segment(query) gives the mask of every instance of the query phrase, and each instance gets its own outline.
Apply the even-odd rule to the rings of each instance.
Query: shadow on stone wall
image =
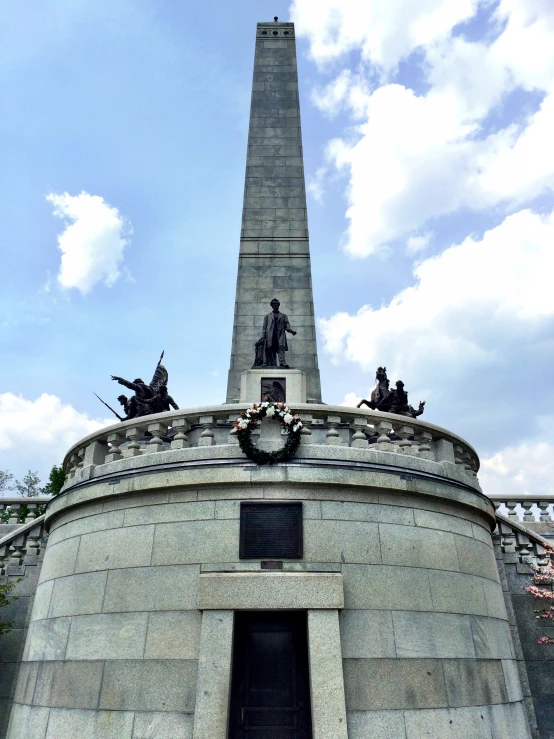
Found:
[[[8,565],[6,575],[0,577],[0,583],[13,582],[19,580],[9,596],[17,596],[19,600],[13,601],[1,610],[1,619],[5,622],[13,621],[13,627],[10,633],[0,636],[0,739],[5,739],[7,731],[13,698],[20,664],[22,657],[36,589],[44,555],[45,547],[43,546],[38,556],[30,555],[26,557],[21,565]],[[4,530],[3,535],[11,532]]]

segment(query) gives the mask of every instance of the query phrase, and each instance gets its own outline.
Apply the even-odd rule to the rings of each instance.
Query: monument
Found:
[[[477,477],[479,461],[475,450],[455,433],[401,412],[408,402],[397,385],[396,412],[325,405],[321,401],[314,323],[293,23],[274,22],[257,24],[251,117],[231,359],[226,403],[138,415],[98,431],[77,442],[65,456],[66,484],[49,504],[43,521],[49,537],[38,584],[8,730],[8,739],[165,739],[400,739],[445,738],[531,739],[512,633],[491,539],[496,522],[494,505],[481,491]],[[268,304],[276,299],[286,318],[268,314]]]
[[[405,416],[415,418],[421,415],[424,411],[425,401],[420,401],[418,409],[414,409],[408,402],[408,395],[404,388],[404,383],[400,380],[396,382],[396,388],[391,390],[385,367],[378,367],[376,374],[376,381],[369,400],[363,399],[358,403],[357,409],[364,405],[370,408]]]

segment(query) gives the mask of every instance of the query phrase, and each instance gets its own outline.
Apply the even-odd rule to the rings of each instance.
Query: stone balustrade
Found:
[[[552,543],[552,539],[547,538],[540,533],[529,528],[529,523],[523,525],[515,519],[506,516],[497,510],[496,517],[496,528],[493,536],[498,542],[502,551],[505,564],[522,564],[528,567],[544,566],[548,564],[547,545]]]
[[[554,494],[549,494],[524,496],[520,495],[505,495],[503,496],[492,494],[487,495],[493,502],[496,509],[505,515],[512,521],[521,521],[525,524],[534,523],[552,524],[554,531]]]
[[[44,523],[45,515],[43,514],[37,517],[32,518],[26,523],[0,538],[0,577],[7,575],[19,575],[21,566],[36,563],[42,547],[46,545],[46,535],[44,531]]]
[[[235,458],[240,456],[233,423],[248,404],[241,403],[187,409],[141,417],[109,426],[84,438],[70,449],[63,463],[66,479],[65,490],[91,478],[133,467],[170,463],[190,457],[199,458],[198,450],[203,449],[205,458],[229,457],[231,451]],[[379,464],[409,465],[409,458],[441,465],[433,472],[458,480],[479,490],[477,475],[479,460],[475,450],[461,438],[443,428],[415,419],[363,409],[315,404],[295,404],[291,410],[299,414],[304,424],[301,447],[298,457],[309,457],[312,452],[321,456],[326,448],[335,460],[341,449],[351,448],[357,460],[375,461],[375,452],[389,452],[385,456],[379,455]],[[261,433],[259,428],[253,431],[253,441]],[[130,459],[144,457],[144,462]]]
[[[41,496],[31,497],[14,496],[0,498],[0,524],[10,524],[19,525],[29,520],[36,519],[43,511],[44,507],[52,497],[50,496]]]

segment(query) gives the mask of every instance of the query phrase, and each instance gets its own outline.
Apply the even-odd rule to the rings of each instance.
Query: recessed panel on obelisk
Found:
[[[247,160],[231,359],[228,381],[227,402],[261,400],[261,382],[276,377],[286,377],[289,390],[288,402],[321,402],[321,395],[316,343],[309,246],[294,30],[293,23],[258,23],[257,28]],[[272,318],[274,300],[279,302],[278,313],[284,316],[279,325]]]

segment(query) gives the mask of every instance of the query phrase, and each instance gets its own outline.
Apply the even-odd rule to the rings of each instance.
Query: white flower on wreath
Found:
[[[293,431],[296,432],[302,428],[302,424],[301,422],[297,422],[293,427]]]
[[[276,414],[275,413],[276,410],[274,406],[269,406],[267,409],[266,414],[268,417],[272,417]]]
[[[292,414],[289,412],[287,412],[283,417],[283,421],[288,425],[292,422],[293,418]]]
[[[248,426],[249,425],[247,420],[243,419],[240,419],[238,422],[238,426],[242,429],[246,429]]]

